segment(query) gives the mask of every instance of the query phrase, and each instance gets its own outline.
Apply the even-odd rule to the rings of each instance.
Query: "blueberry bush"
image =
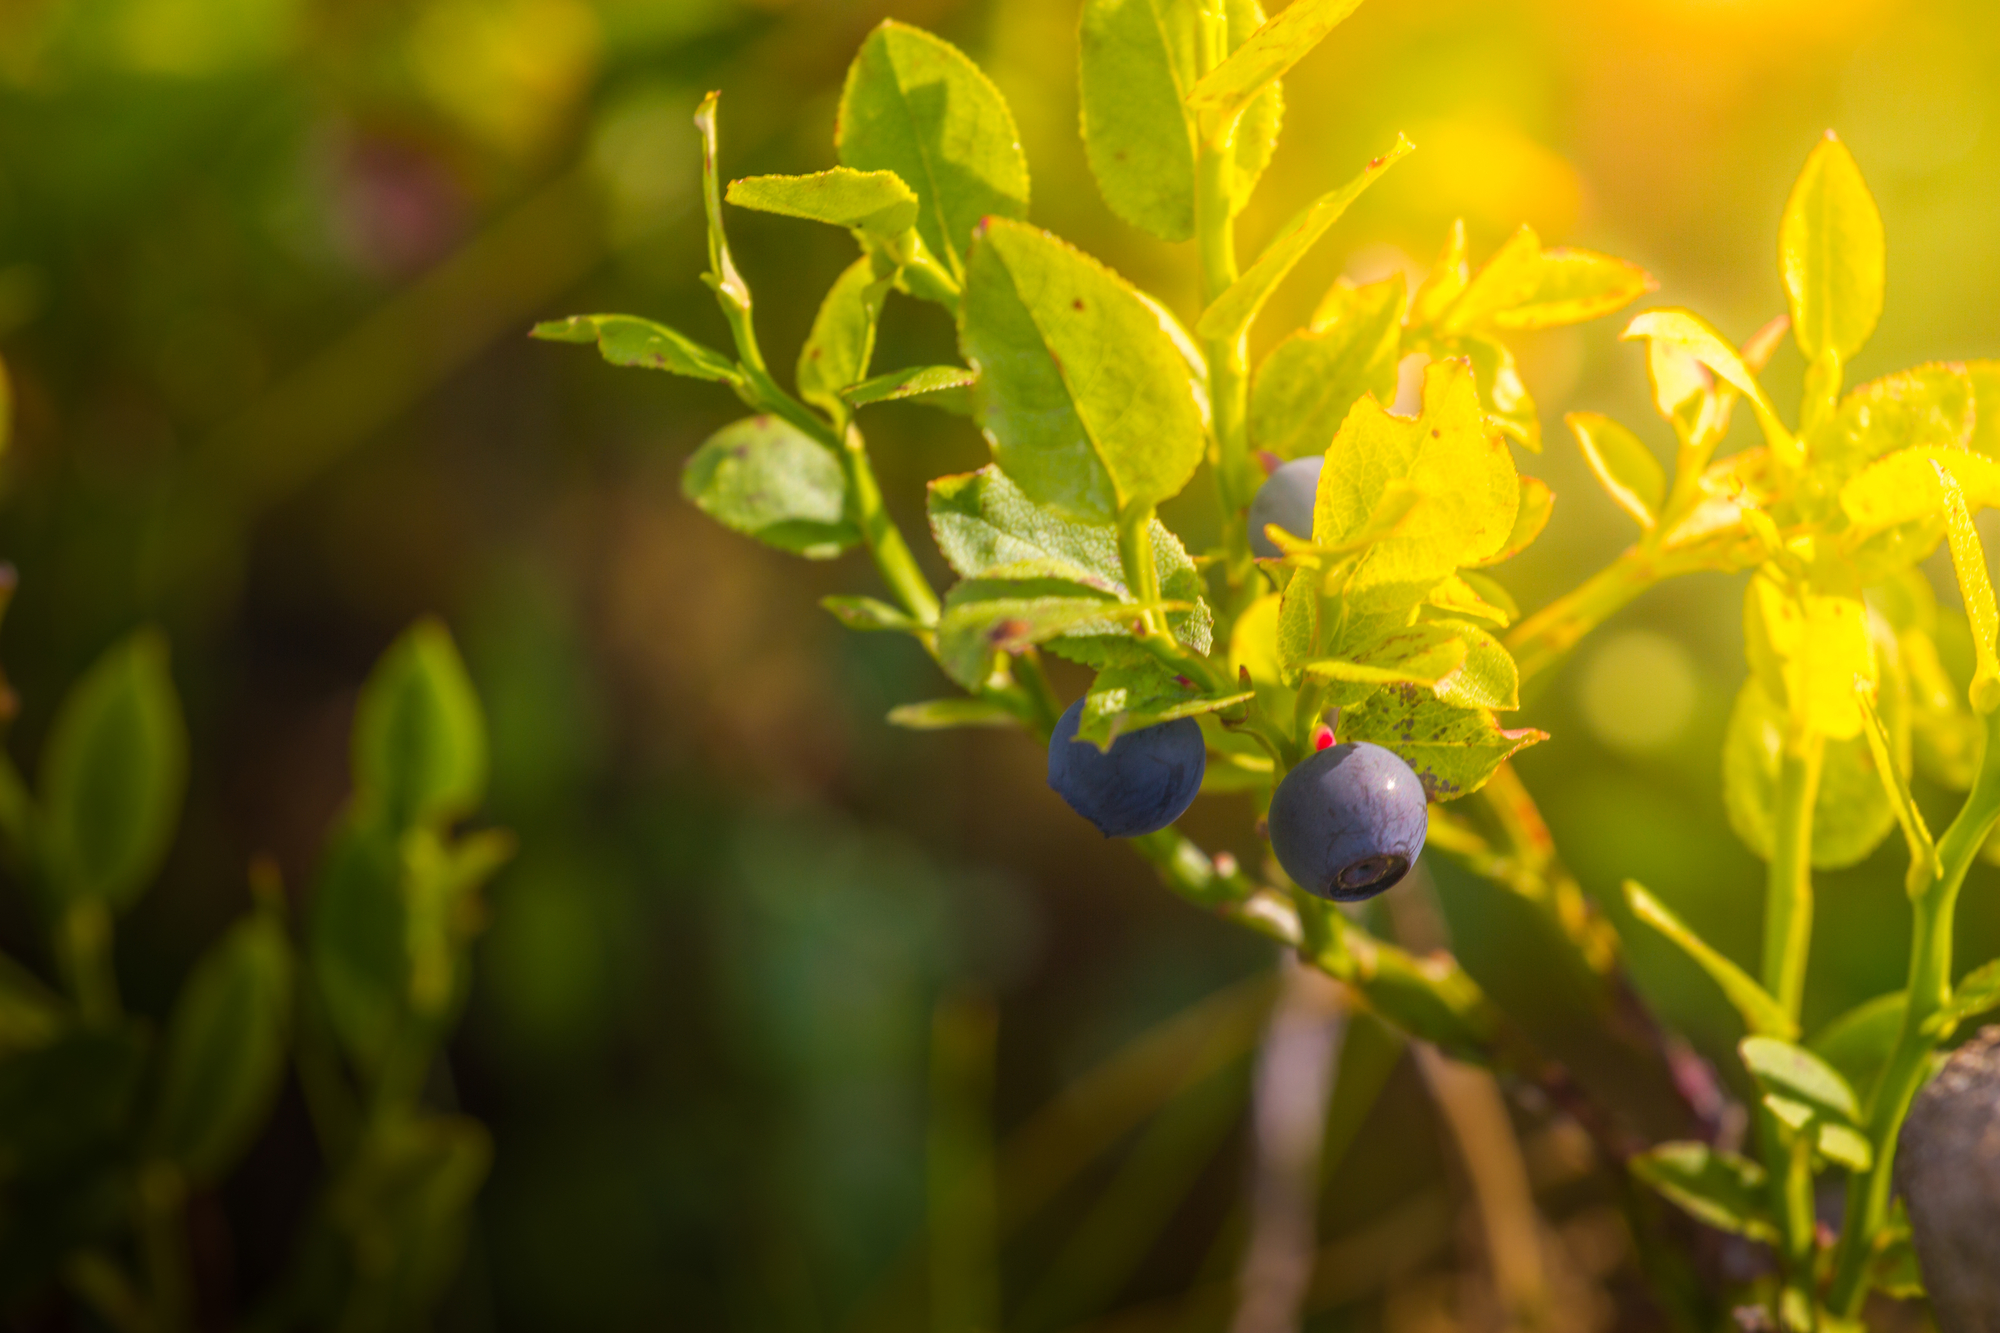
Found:
[[[1087,0],[1081,22],[1081,137],[1111,212],[1165,242],[1189,242],[1202,297],[1190,320],[1029,219],[1030,174],[1007,102],[970,59],[927,31],[887,21],[862,44],[841,93],[831,169],[724,181],[718,94],[698,109],[710,286],[734,341],[725,351],[636,315],[583,315],[538,326],[538,338],[594,345],[608,361],[714,382],[754,414],[717,432],[687,463],[683,494],[728,529],[809,560],[865,549],[887,594],[827,597],[826,610],[856,632],[905,636],[958,691],[897,706],[887,720],[904,728],[1014,727],[1049,745],[1049,782],[1077,811],[1151,862],[1168,888],[1214,915],[1289,946],[1397,1029],[1503,1072],[1567,1108],[1636,1183],[1625,1206],[1657,1299],[1685,1327],[1712,1327],[1725,1306],[1760,1306],[1787,1328],[1848,1328],[1871,1291],[1913,1295],[1923,1283],[1890,1183],[1905,1111],[1955,1031],[2000,1000],[2000,963],[1961,973],[1951,954],[1957,893],[2000,818],[1996,604],[1971,515],[2000,501],[2000,365],[1934,363],[1850,388],[1845,372],[1881,316],[1885,282],[1882,220],[1849,150],[1831,135],[1813,149],[1783,211],[1780,270],[1790,309],[1739,346],[1689,309],[1649,309],[1626,324],[1674,449],[1671,468],[1626,424],[1586,411],[1564,419],[1591,472],[1639,531],[1630,549],[1568,593],[1524,617],[1494,569],[1533,543],[1552,510],[1551,488],[1516,468],[1545,445],[1510,339],[1619,312],[1655,288],[1638,266],[1519,231],[1476,265],[1461,223],[1421,282],[1336,283],[1310,317],[1252,364],[1250,334],[1275,293],[1353,202],[1416,147],[1400,137],[1279,230],[1256,256],[1238,255],[1235,220],[1273,158],[1287,72],[1358,6],[1358,0],[1295,0],[1268,20],[1254,0]],[[1565,868],[1510,758],[1549,737],[1506,722],[1532,684],[1607,617],[1663,580],[1751,570],[1743,612],[1749,666],[1720,763],[1731,827],[1768,865],[1763,963],[1752,976],[1631,882],[1623,890],[1635,920],[1684,951],[1740,1015],[1754,1129],[1739,1153],[1683,1051],[1635,1002],[1617,932]],[[1333,906],[1393,885],[1427,845],[1550,947],[1587,1023],[1507,1002],[1449,954],[1404,948],[1382,916]],[[1915,928],[1906,984],[1811,1034],[1800,1027],[1817,869],[1853,864],[1900,830]],[[727,206],[845,228],[861,252],[824,297],[786,387],[758,338],[753,294],[730,254]],[[863,428],[869,407],[903,399],[972,418],[991,447],[991,465],[929,483],[929,533],[958,581],[939,595],[885,504]],[[1172,826],[1198,786],[1255,801],[1274,853],[1256,865],[1204,850]],[[941,308],[956,326],[960,364],[876,367],[875,330],[891,299]],[[1704,1262],[1687,1217],[1765,1246],[1771,1262],[1748,1277]],[[1221,540],[1192,551],[1158,515],[1190,485],[1213,503]],[[1787,335],[1809,365],[1798,415],[1783,415],[1758,376]],[[1909,790],[1913,770],[1967,795],[1936,835]],[[1943,609],[1916,565],[1945,544],[1966,609]],[[1090,687],[1066,708],[1049,681],[1050,656],[1088,668]],[[1759,442],[1718,457],[1733,416],[1752,414]],[[1815,1208],[1820,1181],[1846,1181],[1832,1228]],[[1414,356],[1424,369],[1398,414],[1399,370]]]
[[[63,983],[58,993],[13,960],[0,961],[0,1290],[11,1304],[57,1281],[102,1325],[126,1333],[171,1333],[207,1324],[191,1268],[190,1197],[231,1175],[266,1129],[288,1074],[304,1093],[325,1174],[282,1276],[243,1313],[248,1327],[386,1330],[422,1324],[456,1272],[470,1205],[487,1171],[492,1147],[481,1123],[438,1104],[432,1074],[465,1000],[482,885],[511,855],[512,839],[500,830],[456,831],[481,800],[487,773],[483,716],[449,636],[436,621],[415,625],[382,657],[360,701],[352,736],[352,795],[326,843],[304,921],[292,921],[274,863],[251,869],[254,907],[203,953],[159,1029],[122,1005],[114,958],[119,920],[147,893],[177,828],[188,773],[188,741],[163,635],[143,629],[108,650],[62,700],[32,788],[9,760],[0,760],[0,837]]]

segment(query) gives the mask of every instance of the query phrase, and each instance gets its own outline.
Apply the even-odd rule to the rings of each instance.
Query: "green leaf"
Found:
[[[1255,692],[1249,689],[1213,694],[1205,693],[1196,682],[1174,675],[1150,658],[1142,664],[1113,668],[1099,673],[1088,691],[1076,738],[1107,749],[1119,736],[1164,722],[1209,713],[1249,701]]]
[[[1408,324],[1414,329],[1422,329],[1434,324],[1460,295],[1470,280],[1469,247],[1465,223],[1462,218],[1454,221],[1446,241],[1431,269],[1412,297]]]
[[[1325,452],[1354,404],[1366,395],[1393,404],[1400,353],[1404,279],[1398,275],[1361,289],[1338,285],[1323,304],[1313,326],[1290,335],[1268,354],[1255,372],[1248,403],[1248,430],[1251,446],[1287,460]]]
[[[1808,441],[1811,470],[1820,487],[1836,491],[1868,463],[1901,450],[1925,450],[1947,460],[1972,445],[1977,415],[1975,384],[1963,365],[1932,364],[1901,371],[1857,387],[1842,399],[1836,411],[1812,431]],[[1973,469],[1986,458],[1976,454]]]
[[[927,629],[924,625],[900,609],[873,598],[862,596],[829,596],[821,599],[820,605],[852,630],[869,632],[882,631],[921,634]]]
[[[660,369],[679,375],[735,385],[741,382],[741,372],[733,360],[688,338],[665,325],[633,316],[611,314],[574,316],[536,324],[530,335],[541,340],[597,345],[604,360],[613,365]]]
[[[891,283],[875,274],[873,261],[865,256],[845,269],[822,302],[798,360],[795,378],[801,398],[838,417],[847,411],[840,392],[867,378],[881,312]]]
[[[1808,1043],[1811,1050],[1835,1069],[1857,1090],[1870,1089],[1888,1060],[1907,1012],[1907,992],[1898,991],[1879,996],[1850,1010],[1827,1025]]]
[[[2000,657],[1996,657],[1996,632],[2000,632],[2000,618],[1985,561],[1984,551],[1970,517],[1963,494],[1952,473],[1934,462],[1933,466],[1945,499],[1946,533],[1972,636],[1976,665],[1968,693],[1975,713],[1990,714],[2000,703]]]
[[[1859,738],[1863,719],[1855,692],[1855,681],[1877,681],[1880,670],[1865,606],[1859,597],[1823,593],[1807,588],[1783,586],[1769,571],[1752,578],[1745,600],[1746,655],[1756,676],[1773,702],[1783,701],[1796,726],[1837,740]]]
[[[393,1312],[397,1324],[413,1327],[431,1326],[430,1312],[446,1294],[461,1262],[472,1203],[488,1172],[492,1155],[491,1137],[481,1124],[465,1116],[416,1115],[393,1118],[383,1129],[365,1136],[338,1192],[335,1215],[352,1234],[347,1241],[369,1255],[373,1262],[356,1275],[346,1298],[352,1310]]]
[[[1108,205],[1120,218],[1164,240],[1183,241],[1194,235],[1198,127],[1184,100],[1199,75],[1204,0],[1085,0],[1080,37],[1080,93],[1082,132],[1091,170]],[[1281,92],[1274,83],[1254,101],[1233,136],[1236,172],[1231,191],[1233,210],[1241,208],[1269,160],[1282,110]],[[1265,20],[1255,0],[1231,0],[1228,6],[1230,41],[1235,48]]]
[[[939,478],[929,483],[927,508],[932,534],[949,565],[964,579],[980,578],[1002,569],[1032,566],[1053,577],[1067,579],[1125,599],[1130,593],[1123,579],[1116,529],[1071,522],[1033,504],[1003,473],[991,465],[977,472]],[[1204,583],[1180,540],[1157,519],[1153,522],[1150,543],[1164,599],[1191,604],[1191,610],[1169,612],[1169,625],[1181,644],[1205,656],[1211,648],[1212,616],[1201,596]],[[1067,656],[1085,646],[1080,639],[1071,638],[1051,647]]]
[[[1071,630],[1138,615],[1141,608],[1094,587],[1058,577],[995,577],[965,580],[949,590],[936,630],[939,660],[949,675],[962,686],[975,689],[989,677],[995,653],[1017,653]]]
[[[733,261],[723,221],[718,122],[720,93],[712,90],[702,100],[693,119],[703,144],[703,195],[709,267],[704,279],[728,311],[748,312],[752,306],[751,295]]]
[[[1648,532],[1655,528],[1666,493],[1665,472],[1652,452],[1634,434],[1609,417],[1597,413],[1573,412],[1564,417],[1577,439],[1587,465],[1611,498]]]
[[[1204,454],[1204,405],[1173,333],[1158,311],[1108,268],[1050,235],[1022,224],[990,219],[969,254],[960,335],[965,358],[980,376],[974,397],[997,463],[1030,499],[1071,520],[1109,525],[1127,508],[1157,505],[1182,490]]]
[[[915,225],[926,246],[956,273],[977,224],[985,217],[1024,218],[1028,209],[1029,173],[1013,117],[993,83],[958,48],[918,28],[887,20],[871,32],[848,71],[838,111],[836,145],[841,163],[858,171],[892,171],[916,191],[922,205]]]
[[[1470,367],[1459,361],[1434,362],[1426,371],[1422,413],[1414,420],[1396,417],[1368,399],[1352,410],[1327,456],[1316,499],[1313,540],[1320,546],[1337,546],[1361,534],[1392,484],[1408,484],[1425,498],[1391,535],[1362,554],[1346,587],[1347,598],[1360,604],[1418,602],[1437,582],[1460,567],[1498,554],[1515,525],[1521,491],[1510,453],[1498,432],[1491,432],[1478,403]]]
[[[1952,1032],[1965,1021],[2000,1007],[2000,960],[1993,960],[1975,969],[1960,980],[1947,1003],[1933,1019],[1941,1041],[1947,1039]]]
[[[157,872],[172,842],[181,809],[187,774],[187,734],[170,673],[167,641],[157,630],[138,631],[108,650],[65,697],[52,726],[41,769],[42,850],[53,889],[66,900],[100,899],[115,911],[130,907]]]
[[[848,513],[847,479],[840,462],[833,452],[781,418],[765,415],[740,420],[716,432],[688,460],[682,478],[682,495],[725,526],[775,548],[812,559],[830,559],[859,541],[860,533]]]
[[[1521,475],[1518,479],[1519,493],[1515,521],[1507,537],[1496,553],[1468,563],[1473,567],[1483,568],[1495,565],[1513,557],[1532,544],[1546,526],[1553,509],[1554,493],[1546,483],[1537,478]]]
[[[1562,248],[1544,251],[1533,229],[1523,225],[1464,287],[1455,300],[1437,317],[1440,332],[1452,337],[1482,326],[1515,330],[1540,329],[1588,321],[1618,310],[1657,286],[1643,268],[1591,251]]]
[[[1796,1021],[1748,973],[1697,935],[1637,882],[1629,879],[1622,884],[1627,901],[1635,916],[1682,949],[1719,987],[1752,1033],[1788,1038],[1797,1035]]]
[[[1488,710],[1460,708],[1440,700],[1428,690],[1412,685],[1392,685],[1373,695],[1360,707],[1343,710],[1338,730],[1341,741],[1369,741],[1394,751],[1414,770],[1432,802],[1448,801],[1478,790],[1500,764],[1525,747],[1547,739],[1547,733],[1532,728],[1502,729]]]
[[[376,821],[393,835],[417,826],[443,827],[471,813],[483,799],[487,778],[487,741],[482,708],[447,628],[433,617],[419,620],[382,655],[362,690],[353,730],[352,761],[356,808],[362,819]]]
[[[1841,362],[1849,361],[1863,347],[1881,315],[1885,282],[1885,241],[1881,215],[1849,150],[1830,131],[1811,154],[1787,201],[1780,232],[1781,269],[1789,300],[1793,332],[1808,363],[1829,352]]]
[[[1774,842],[1776,792],[1787,717],[1754,676],[1746,680],[1732,710],[1725,736],[1723,760],[1723,796],[1730,825],[1749,849],[1768,862]],[[1895,814],[1865,736],[1826,740],[1812,828],[1812,864],[1822,870],[1854,865],[1873,851],[1895,826]],[[1892,715],[1899,753],[1908,756],[1907,715],[1899,706]]]
[[[1303,668],[1306,675],[1320,680],[1369,685],[1407,684],[1433,688],[1465,667],[1469,645],[1457,625],[1424,622],[1396,630],[1384,637],[1365,636],[1372,641],[1350,656],[1323,658],[1305,662]],[[1367,695],[1356,695],[1355,703]]]
[[[1849,1125],[1822,1121],[1817,1128],[1814,1145],[1822,1157],[1853,1172],[1866,1172],[1873,1166],[1874,1155],[1871,1143],[1861,1131]]]
[[[1201,337],[1214,341],[1234,340],[1244,335],[1279,284],[1356,199],[1384,173],[1415,147],[1402,135],[1386,155],[1373,159],[1360,174],[1343,186],[1320,197],[1279,232],[1255,263],[1208,307],[1195,329]],[[1298,8],[1305,0],[1295,0],[1287,15]]]
[[[153,1155],[178,1164],[196,1182],[213,1182],[226,1175],[257,1135],[271,1108],[284,1075],[292,988],[292,956],[283,928],[271,913],[259,912],[236,924],[199,962],[177,1002],[167,1030],[160,1082],[148,1141]]]
[[[895,171],[861,171],[838,167],[806,176],[762,176],[740,179],[729,184],[725,198],[732,204],[759,211],[820,222],[864,232],[880,242],[893,243],[917,222],[918,197]]]
[[[1876,702],[1874,687],[1858,683],[1857,696],[1864,719],[1864,735],[1877,776],[1905,835],[1911,862],[1906,882],[1913,891],[1931,876],[1941,876],[1943,871],[1933,838],[1908,786],[1909,736],[1906,724],[1900,738],[1892,732]]]
[[[1861,1114],[1858,1099],[1843,1077],[1821,1058],[1794,1042],[1767,1035],[1752,1035],[1742,1040],[1737,1049],[1750,1073],[1766,1092],[1794,1098],[1809,1105],[1816,1115],[1850,1126],[1858,1122]]]
[[[1016,725],[1019,720],[1007,709],[987,699],[966,697],[955,697],[896,706],[887,716],[892,725],[913,730],[937,730],[970,727],[995,727]]]
[[[1768,444],[1775,456],[1793,465],[1799,461],[1799,445],[1781,420],[1742,355],[1707,322],[1683,308],[1648,311],[1634,318],[1621,336],[1625,340],[1646,339],[1664,343],[1683,351],[1750,400]]]
[[[1631,1158],[1630,1168],[1635,1176],[1695,1218],[1718,1229],[1762,1242],[1776,1243],[1779,1234],[1766,1209],[1766,1177],[1763,1168],[1745,1158],[1696,1142],[1667,1142]]]
[[[1228,57],[1201,79],[1187,96],[1187,105],[1200,119],[1204,133],[1214,139],[1229,130],[1258,97],[1323,40],[1327,34],[1357,8],[1361,0],[1294,0],[1276,17],[1263,24]]]
[[[978,376],[968,368],[953,366],[933,366],[901,370],[873,378],[847,388],[841,395],[851,406],[858,408],[872,403],[915,399],[964,415],[971,414],[971,398],[968,392],[977,382]]]
[[[1925,1299],[1927,1293],[1906,1219],[1902,1226],[1890,1234],[1878,1238],[1874,1254],[1869,1266],[1868,1285],[1895,1299],[1908,1301]]]
[[[1441,701],[1468,709],[1514,710],[1520,706],[1518,694],[1519,674],[1513,658],[1495,637],[1479,626],[1463,620],[1441,618],[1423,623],[1443,628],[1456,635],[1466,644],[1467,651],[1463,665],[1435,684],[1435,692]]]
[[[377,1070],[387,1055],[403,1020],[410,981],[408,909],[403,891],[401,858],[392,837],[378,828],[350,821],[336,831],[323,857],[309,909],[306,950],[315,986],[330,1024],[343,1049],[365,1072]]]

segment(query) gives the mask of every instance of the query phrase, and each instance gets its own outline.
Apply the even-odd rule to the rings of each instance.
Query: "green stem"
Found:
[[[1120,514],[1118,526],[1119,548],[1122,567],[1129,594],[1143,608],[1139,617],[1148,637],[1171,639],[1164,614],[1156,607],[1162,598],[1160,581],[1153,551],[1151,527],[1155,517],[1152,505],[1133,505]]]
[[[192,1301],[184,1217],[186,1185],[177,1168],[161,1161],[140,1168],[137,1182],[136,1231],[152,1300],[153,1326],[159,1333],[178,1333],[188,1327]]]
[[[1795,1021],[1799,1017],[1809,950],[1813,911],[1811,860],[1813,814],[1824,753],[1824,738],[1815,733],[1788,738],[1781,760],[1776,801],[1774,839],[1768,874],[1762,978],[1765,988]]]
[[[1828,1305],[1838,1313],[1854,1316],[1867,1292],[1866,1273],[1875,1240],[1887,1216],[1897,1138],[1911,1102],[1925,1080],[1938,1037],[1929,1026],[1952,992],[1954,908],[1967,871],[2000,815],[2000,711],[1987,716],[1981,764],[1972,789],[1960,811],[1938,842],[1940,873],[1913,894],[1914,922],[1904,1020],[1886,1065],[1870,1097],[1866,1115],[1874,1153],[1873,1169],[1849,1178],[1847,1215]]]
[[[849,426],[842,455],[864,540],[883,578],[911,616],[927,626],[936,624],[941,604],[894,520],[889,516],[862,437],[858,430]]]
[[[1249,453],[1247,434],[1248,358],[1247,335],[1204,339],[1203,351],[1208,371],[1214,450],[1211,460],[1216,476],[1223,514],[1224,571],[1230,594],[1224,609],[1225,630],[1258,590],[1253,558],[1248,541],[1247,510],[1262,477]],[[1234,237],[1234,157],[1230,134],[1202,135],[1198,149],[1196,169],[1196,232],[1204,307],[1214,302],[1239,276]],[[1200,70],[1205,74],[1228,55],[1227,19],[1218,6],[1204,11]]]
[[[116,1022],[123,1012],[112,958],[113,926],[109,909],[98,899],[86,898],[63,907],[54,931],[54,950],[59,968],[86,1024],[105,1027]]]
[[[1522,682],[1555,664],[1580,639],[1662,577],[1650,551],[1635,545],[1572,591],[1519,623],[1506,638],[1506,645],[1515,657]]]

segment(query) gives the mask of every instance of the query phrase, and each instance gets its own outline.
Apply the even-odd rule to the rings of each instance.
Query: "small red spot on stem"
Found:
[[[1313,735],[1313,749],[1317,753],[1333,746],[1336,741],[1332,729],[1324,724],[1320,724],[1315,729]]]

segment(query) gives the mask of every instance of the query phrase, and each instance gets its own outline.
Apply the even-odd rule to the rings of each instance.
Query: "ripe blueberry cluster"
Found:
[[[1330,900],[1359,901],[1389,889],[1406,875],[1424,845],[1428,820],[1425,794],[1413,771],[1393,752],[1366,742],[1326,747],[1292,769],[1276,789],[1268,819],[1272,848],[1287,874],[1308,891]],[[1199,790],[1205,770],[1205,744],[1198,724],[1184,718],[1118,737],[1106,751],[1076,739],[1084,701],[1078,700],[1063,714],[1050,739],[1048,785],[1107,837],[1134,837],[1168,827],[1185,812]]]

